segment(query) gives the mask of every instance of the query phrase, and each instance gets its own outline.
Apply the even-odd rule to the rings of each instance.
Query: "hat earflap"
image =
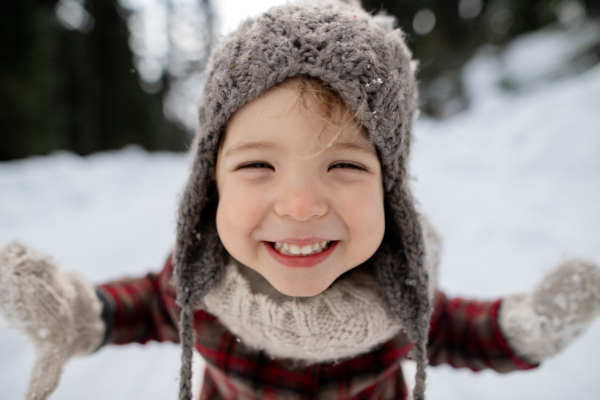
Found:
[[[414,400],[424,399],[424,394],[427,360],[426,345],[431,309],[429,291],[429,275],[424,265],[425,253],[422,228],[409,191],[398,188],[398,196],[390,195],[386,206],[386,233],[383,241],[372,261],[377,273],[378,279],[391,311],[401,322],[410,341],[414,344],[413,353],[414,360],[417,364],[416,385],[414,391]]]

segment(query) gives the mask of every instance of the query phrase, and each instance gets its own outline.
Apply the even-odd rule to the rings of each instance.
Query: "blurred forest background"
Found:
[[[210,51],[218,41],[219,23],[215,11],[218,0],[1,0],[0,8],[0,162],[63,149],[86,155],[100,150],[117,149],[134,142],[149,150],[185,150],[189,144],[196,121],[196,109],[201,93],[202,74]],[[462,88],[461,67],[486,42],[500,47],[519,34],[555,25],[563,29],[578,29],[588,21],[600,19],[600,0],[362,0],[364,8],[374,12],[382,10],[397,17],[400,26],[407,34],[407,42],[420,62],[421,107],[424,113],[436,118],[446,118],[466,108],[469,101]],[[572,60],[575,69],[584,70],[600,62],[600,40]],[[508,79],[502,86],[507,90],[518,90]]]

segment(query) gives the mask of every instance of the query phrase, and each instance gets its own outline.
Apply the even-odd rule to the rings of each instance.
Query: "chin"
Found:
[[[315,296],[321,293],[330,286],[325,284],[318,285],[295,281],[296,282],[277,282],[269,281],[274,288],[281,293],[287,296],[294,297],[310,297]]]

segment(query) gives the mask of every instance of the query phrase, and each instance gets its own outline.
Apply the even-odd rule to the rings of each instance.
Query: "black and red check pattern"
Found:
[[[196,348],[207,362],[200,400],[267,400],[271,399],[302,400],[401,400],[408,396],[399,361],[408,354],[412,346],[401,334],[367,353],[342,361],[307,365],[299,361],[271,358],[264,352],[248,347],[221,324],[216,317],[200,309],[195,315]],[[446,363],[456,368],[467,367],[474,371],[489,368],[501,372],[535,368],[513,354],[498,328],[497,319],[500,300],[483,302],[458,298],[449,299],[438,290],[430,326],[428,353],[431,366]],[[123,279],[97,286],[111,302],[112,330],[107,336],[107,343],[124,344],[133,342],[144,343],[151,340],[179,342],[177,330],[180,309],[175,302],[176,295],[170,286],[172,266],[170,257],[160,274],[150,274],[138,279]]]

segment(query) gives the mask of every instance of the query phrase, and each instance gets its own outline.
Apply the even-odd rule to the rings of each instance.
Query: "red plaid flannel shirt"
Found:
[[[369,352],[340,362],[305,365],[297,361],[272,358],[263,352],[248,347],[221,324],[216,317],[202,310],[195,312],[196,349],[207,360],[200,400],[265,400],[269,399],[308,400],[324,399],[329,400],[401,400],[406,398],[407,392],[399,362],[413,346],[401,334]],[[528,369],[536,367],[518,358],[510,349],[498,328],[497,317],[500,300],[482,302],[458,298],[449,299],[438,290],[430,325],[428,349],[429,363],[433,365],[447,363],[456,368],[467,367],[474,371],[490,368],[500,372]],[[109,309],[105,318],[108,326],[106,344],[146,343],[151,340],[179,342],[177,328],[180,310],[175,301],[175,294],[170,285],[172,266],[170,257],[162,272],[137,279],[123,279],[97,286]]]

